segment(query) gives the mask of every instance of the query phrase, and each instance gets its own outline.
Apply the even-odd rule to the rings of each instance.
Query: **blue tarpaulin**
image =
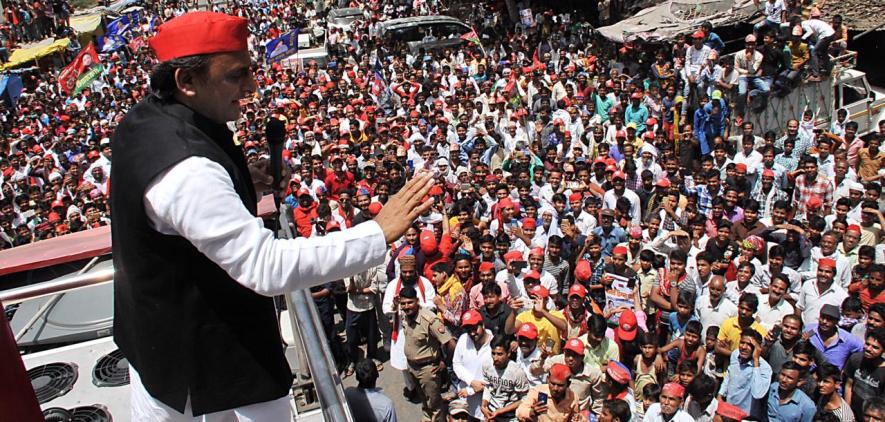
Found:
[[[14,108],[21,94],[23,87],[21,76],[13,73],[11,74],[0,74],[0,100],[4,103],[7,108]]]

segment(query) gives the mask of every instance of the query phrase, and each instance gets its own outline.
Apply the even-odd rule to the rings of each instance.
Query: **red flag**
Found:
[[[88,83],[95,79],[100,73],[100,64],[99,57],[94,47],[93,43],[90,42],[86,47],[82,49],[72,62],[59,73],[58,81],[61,88],[67,95],[75,95]],[[98,72],[94,71],[98,67]]]
[[[477,45],[481,45],[480,39],[474,29],[469,32],[464,34],[459,37],[463,40],[473,43]]]

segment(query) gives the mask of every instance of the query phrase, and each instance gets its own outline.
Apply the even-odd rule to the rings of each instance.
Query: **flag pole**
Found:
[[[484,48],[480,35],[476,32],[474,27],[471,24],[471,29],[473,32],[477,37],[478,42],[482,52],[485,57],[488,58],[488,55]]]

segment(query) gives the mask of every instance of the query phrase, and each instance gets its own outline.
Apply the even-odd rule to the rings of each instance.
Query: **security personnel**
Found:
[[[440,395],[445,391],[448,384],[446,367],[450,365],[455,346],[455,340],[439,317],[432,312],[420,306],[416,289],[409,285],[404,285],[399,292],[399,305],[404,316],[403,323],[403,333],[405,337],[404,349],[409,369],[409,374],[415,378],[423,393],[422,409],[424,413],[423,421],[444,421],[447,413],[444,408],[445,404]],[[441,352],[442,346],[446,347],[445,358]]]

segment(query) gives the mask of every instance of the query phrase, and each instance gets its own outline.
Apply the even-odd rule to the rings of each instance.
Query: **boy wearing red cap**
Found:
[[[148,43],[161,63],[154,67],[150,79],[152,93],[130,109],[115,131],[112,141],[115,169],[111,185],[115,224],[112,229],[115,269],[115,341],[130,363],[133,420],[168,420],[209,414],[220,419],[232,417],[248,405],[250,417],[259,420],[289,420],[292,373],[284,357],[272,296],[323,284],[381,264],[387,255],[387,243],[399,238],[415,218],[430,206],[420,200],[430,188],[431,176],[424,173],[402,189],[373,223],[318,239],[279,240],[256,220],[258,195],[269,188],[274,178],[258,166],[250,169],[241,147],[236,145],[227,123],[240,119],[241,101],[257,91],[248,46],[248,20],[215,12],[196,12],[178,16],[161,25]],[[268,133],[285,137],[285,126],[269,124]],[[158,408],[168,416],[156,418]]]
[[[516,411],[517,418],[521,421],[554,422],[573,422],[586,420],[580,412],[579,403],[573,391],[569,388],[572,374],[568,366],[563,364],[553,364],[548,372],[548,382],[530,389],[528,394]]]
[[[579,401],[580,410],[590,410],[597,415],[602,409],[602,402],[606,392],[605,377],[601,370],[595,366],[584,364],[584,343],[577,337],[566,340],[562,354],[550,355],[542,350],[543,366],[538,362],[531,367],[533,374],[540,375],[548,373],[554,365],[563,364],[567,366],[572,374],[569,387]]]

